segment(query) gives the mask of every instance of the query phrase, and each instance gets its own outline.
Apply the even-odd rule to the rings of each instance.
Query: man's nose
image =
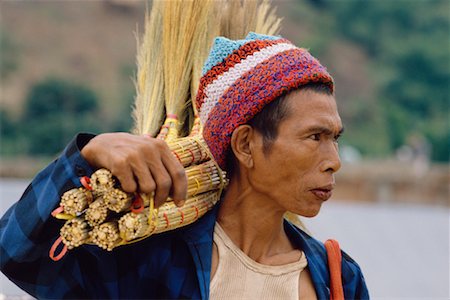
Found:
[[[340,168],[341,166],[341,162],[337,143],[332,143],[328,144],[324,150],[323,156],[323,160],[321,166],[321,171],[324,172],[329,172],[333,173],[337,172]]]

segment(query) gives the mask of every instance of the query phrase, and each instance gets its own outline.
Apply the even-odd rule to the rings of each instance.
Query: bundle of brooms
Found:
[[[97,170],[90,178],[82,178],[83,187],[70,190],[63,194],[60,205],[52,214],[56,218],[67,220],[61,229],[59,238],[50,250],[50,257],[54,260],[58,260],[64,256],[67,250],[86,244],[94,244],[106,250],[111,250],[118,246],[137,242],[152,235],[190,224],[202,216],[219,201],[221,192],[227,183],[226,175],[214,161],[201,135],[201,126],[194,102],[202,69],[214,37],[220,35],[235,39],[243,38],[250,31],[273,35],[277,33],[280,23],[268,1],[248,1],[176,0],[172,1],[154,0],[150,14],[146,14],[145,29],[142,41],[138,39],[136,94],[133,116],[135,121],[134,134],[153,136],[165,140],[175,156],[185,169],[188,180],[188,190],[186,202],[182,207],[177,207],[170,198],[160,208],[155,208],[152,195],[137,193],[127,193],[121,190],[119,181],[106,169]],[[56,247],[62,242],[64,246],[60,254],[55,256]]]

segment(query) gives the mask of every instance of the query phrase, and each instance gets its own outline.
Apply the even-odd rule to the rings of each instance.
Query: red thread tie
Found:
[[[176,152],[177,151],[172,151],[172,152],[176,157],[181,164],[182,162],[179,156]]]
[[[193,206],[194,209],[195,207],[196,213],[195,219],[197,219],[199,215],[199,211],[197,207],[198,206]]]
[[[170,224],[169,220],[166,213],[163,214],[163,215],[165,219],[166,223],[166,228],[168,228]]]
[[[167,114],[166,118],[167,117],[168,118],[177,120],[178,118],[176,114]]]
[[[181,216],[181,220],[180,224],[182,224],[184,221],[184,212],[180,209],[177,210],[180,212]]]
[[[192,158],[191,164],[194,163],[195,159],[195,156],[192,150],[191,149],[187,149],[190,153],[192,157]]]

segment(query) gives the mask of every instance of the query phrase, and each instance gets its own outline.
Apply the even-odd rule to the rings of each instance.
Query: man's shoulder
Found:
[[[300,249],[304,251],[306,255],[313,255],[319,258],[326,259],[326,252],[324,244],[306,232],[306,230],[299,227],[286,220],[285,221],[284,227],[288,236],[292,243]]]
[[[286,221],[285,226],[286,231],[292,242],[303,250],[308,260],[309,268],[312,274],[313,280],[316,285],[322,285],[329,286],[329,274],[326,247],[325,249],[324,243],[318,240],[303,230]],[[346,292],[346,296],[351,294],[351,298],[360,299],[365,299],[369,298],[366,285],[365,280],[360,267],[354,259],[344,251],[341,250],[342,256],[342,276],[344,288]]]
[[[304,251],[315,255],[313,256],[323,259],[325,263],[327,259],[326,247],[323,242],[315,238],[304,229],[298,227],[287,221],[286,220],[285,227],[288,235],[292,242],[298,246]],[[357,265],[356,261],[345,252],[341,250],[342,254],[342,258],[343,262],[351,264]]]

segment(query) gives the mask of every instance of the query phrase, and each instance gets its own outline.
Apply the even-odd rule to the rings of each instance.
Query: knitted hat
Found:
[[[279,97],[306,84],[318,82],[328,85],[333,93],[333,79],[323,66],[306,49],[298,48],[285,38],[250,33],[244,40],[233,41],[223,37],[216,37],[208,58],[204,66],[196,101],[203,127],[203,136],[219,166],[225,170],[226,157],[230,147],[231,136],[235,128],[248,122],[268,104]]]

